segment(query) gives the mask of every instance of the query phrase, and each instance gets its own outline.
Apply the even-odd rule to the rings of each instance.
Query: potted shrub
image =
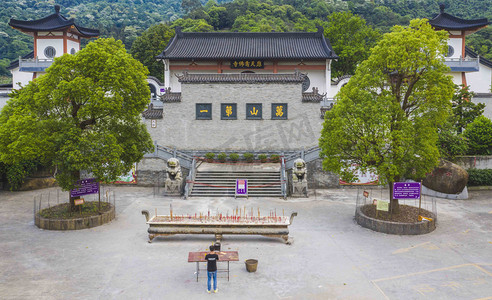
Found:
[[[211,161],[212,163],[215,157],[215,153],[209,152],[210,153],[206,153],[205,155],[207,162],[211,163]]]
[[[267,161],[267,155],[265,154],[259,154],[258,157],[261,162],[264,163]]]
[[[239,157],[239,154],[235,153],[231,153],[229,156],[229,158],[230,158],[233,163],[234,161],[234,163],[238,161]]]
[[[222,162],[222,163],[226,161],[227,155],[226,153],[222,152],[218,154],[217,157],[220,162]]]
[[[244,153],[243,156],[246,161],[250,163],[253,162],[254,158],[254,154],[250,153]]]
[[[280,156],[277,154],[273,154],[270,156],[270,160],[275,163],[278,163],[280,160]]]

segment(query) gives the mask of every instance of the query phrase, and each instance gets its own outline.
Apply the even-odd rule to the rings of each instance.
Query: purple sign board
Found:
[[[76,197],[85,195],[90,194],[94,194],[99,192],[99,182],[96,182],[95,178],[89,178],[91,179],[86,179],[77,181],[76,185],[79,188],[73,189],[70,192],[71,197]]]
[[[416,182],[395,182],[393,185],[393,198],[396,199],[419,199],[420,197],[420,192],[421,188],[420,183]]]
[[[248,184],[247,180],[243,179],[237,179],[236,182],[236,195],[242,195],[247,196],[248,190]]]

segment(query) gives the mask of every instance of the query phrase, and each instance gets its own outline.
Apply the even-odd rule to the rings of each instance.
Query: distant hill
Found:
[[[162,22],[171,22],[184,16],[181,6],[182,1],[189,7],[201,4],[210,7],[213,0],[208,1],[192,0],[1,0],[0,5],[0,76],[10,75],[5,68],[11,61],[32,51],[32,38],[11,28],[7,24],[10,18],[25,20],[36,19],[53,13],[55,4],[61,5],[61,13],[67,18],[75,18],[80,25],[92,28],[97,28],[101,31],[102,37],[114,37],[123,41],[128,49],[139,35],[150,26]],[[392,26],[396,24],[407,24],[410,19],[418,17],[430,17],[439,12],[439,3],[443,2],[447,5],[446,12],[460,17],[469,19],[486,17],[492,20],[492,0],[353,0],[349,1],[337,0],[271,0],[265,2],[276,6],[289,5],[309,19],[317,18],[325,20],[327,15],[333,12],[348,10],[365,18],[369,24],[385,32]],[[492,30],[487,29],[469,41],[480,54],[492,57]],[[236,11],[228,12],[232,19],[227,24],[233,24],[237,17],[251,13],[236,8],[247,6],[248,2],[264,2],[257,0],[248,0],[222,1],[218,0],[218,5]],[[188,15],[193,18],[209,18],[208,14],[192,12]]]

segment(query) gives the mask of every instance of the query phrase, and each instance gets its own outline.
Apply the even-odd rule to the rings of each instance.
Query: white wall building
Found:
[[[444,12],[444,5],[440,4],[440,13],[434,16],[429,22],[436,30],[445,30],[449,33],[448,52],[444,62],[451,68],[451,73],[454,83],[458,85],[470,86],[470,91],[475,92],[475,97],[471,100],[474,102],[480,102],[486,105],[484,115],[492,120],[492,62],[479,56],[469,48],[465,46],[467,36],[491,24],[486,18],[473,20],[467,20],[455,17]]]
[[[34,51],[16,61],[12,62],[8,68],[11,72],[13,77],[13,88],[17,89],[28,84],[32,80],[44,73],[47,68],[53,63],[54,58],[67,53],[74,54],[80,50],[81,38],[90,38],[99,36],[99,31],[97,30],[86,28],[76,25],[74,19],[68,19],[60,14],[60,6],[55,5],[55,13],[41,19],[28,21],[12,19],[8,22],[10,26],[27,34],[34,38]]]

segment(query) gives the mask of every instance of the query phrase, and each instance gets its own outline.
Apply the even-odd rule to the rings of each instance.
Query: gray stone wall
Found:
[[[151,128],[150,120],[144,120],[154,141],[161,145],[175,147],[180,150],[191,150],[198,149],[219,151],[224,150],[294,150],[316,146],[322,126],[322,121],[319,116],[320,103],[302,103],[301,83],[280,84],[276,83],[235,84],[229,83],[214,83],[212,84],[182,84],[182,101],[177,103],[164,103],[163,119],[157,120],[157,128]],[[263,120],[246,120],[246,103],[263,103]],[[271,120],[271,103],[288,103],[288,120]],[[195,120],[196,103],[212,103],[212,120]],[[237,120],[221,120],[220,103],[237,103]]]
[[[492,169],[492,156],[460,156],[455,158],[455,163],[466,169],[474,168],[479,169]]]
[[[324,188],[336,188],[340,187],[339,182],[339,178],[336,174],[322,170],[322,160],[323,159],[319,158],[315,160],[307,163],[308,179],[308,187],[313,189]]]
[[[137,185],[142,186],[158,186],[163,187],[167,177],[166,170],[166,165],[167,161],[163,159],[159,158],[143,158],[137,165]],[[181,167],[184,179],[188,176],[189,170],[185,168]]]

